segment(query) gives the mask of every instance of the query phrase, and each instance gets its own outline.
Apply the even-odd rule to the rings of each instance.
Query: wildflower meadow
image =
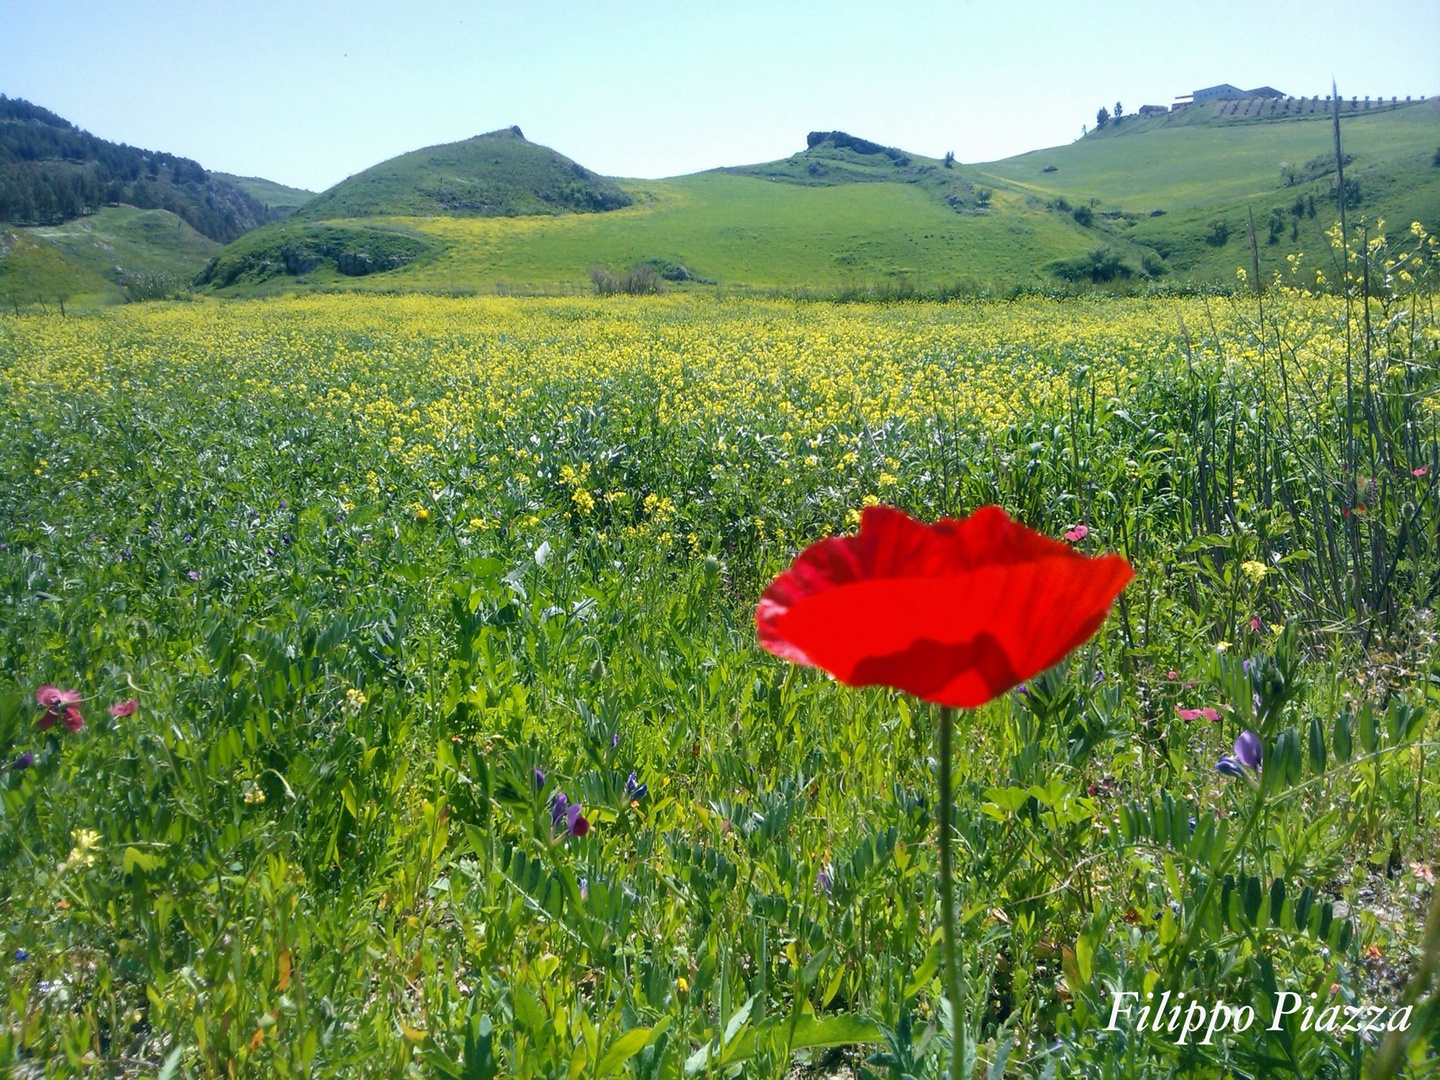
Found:
[[[17,1076],[534,1078],[1380,1076],[1433,1074],[1440,1051],[1437,769],[1440,397],[1437,242],[1420,228],[1354,235],[1329,263],[1209,295],[854,304],[687,296],[526,299],[341,294],[0,315],[0,1067]]]

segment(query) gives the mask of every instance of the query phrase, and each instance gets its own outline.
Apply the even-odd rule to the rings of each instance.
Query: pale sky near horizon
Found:
[[[1406,0],[1374,5],[1326,0],[1176,4],[1112,0],[1078,3],[683,0],[662,3],[420,0],[405,3],[213,0],[0,0],[0,93],[33,101],[103,138],[192,158],[213,169],[320,190],[395,154],[510,126],[603,174],[651,178],[779,158],[804,148],[807,131],[838,129],[937,158],[952,149],[962,162],[986,161],[1073,140],[1101,106],[1167,104],[1176,96],[1210,84],[1270,85],[1293,95],[1327,94],[1333,75],[1343,96],[1440,95],[1440,1]]]

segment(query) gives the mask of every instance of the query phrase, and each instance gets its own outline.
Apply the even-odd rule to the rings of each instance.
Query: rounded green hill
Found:
[[[310,221],[379,216],[508,216],[608,211],[630,205],[631,199],[618,185],[553,150],[526,140],[518,127],[509,127],[459,142],[428,147],[387,160],[341,182],[301,208],[296,216]]]

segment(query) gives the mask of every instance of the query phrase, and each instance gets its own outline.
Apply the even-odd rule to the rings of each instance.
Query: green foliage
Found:
[[[994,502],[1053,535],[1086,521],[1085,549],[1123,551],[1138,571],[1105,630],[1067,662],[963,720],[957,837],[969,1044],[988,1076],[1363,1076],[1370,1044],[1274,1014],[1279,991],[1390,1005],[1422,948],[1415,911],[1436,846],[1434,598],[1440,583],[1433,246],[1350,237],[1340,298],[1266,294],[1264,312],[1248,301],[1034,301],[863,309],[680,297],[530,302],[324,297],[272,304],[159,305],[76,320],[7,314],[0,349],[0,861],[8,872],[0,906],[0,1068],[56,1075],[625,1076],[780,1075],[841,1045],[870,1076],[939,1078],[953,1051],[937,970],[931,709],[881,689],[852,690],[755,649],[754,599],[802,543],[848,528],[848,513],[876,491],[928,519]],[[1253,1030],[1200,1045],[1105,1023],[1119,991],[1256,1003]],[[1016,354],[1055,374],[1060,390],[1000,419],[968,403],[967,386],[1013,383]],[[75,734],[39,730],[36,687],[77,687],[88,726]],[[994,323],[978,379],[939,331],[965,317]],[[1226,778],[1213,766],[1245,729],[1262,740],[1263,768]],[[578,373],[555,360],[598,340],[641,361]],[[1348,330],[1366,384],[1347,389],[1330,365]],[[593,825],[583,837],[555,827],[551,807],[563,790]],[[735,357],[719,394],[701,393],[697,355]],[[804,350],[837,339],[848,363],[826,377]],[[1130,329],[1098,342],[1071,329],[1087,320]],[[914,378],[884,375],[881,360],[903,350]],[[843,336],[861,318],[881,324],[868,346]],[[770,366],[742,365],[788,331]],[[105,705],[134,697],[135,714],[111,718]]]
[[[1127,279],[1133,275],[1133,269],[1123,261],[1119,255],[1108,247],[1103,245],[1093,249],[1082,258],[1054,261],[1045,268],[1057,276],[1072,282],[1086,281],[1098,284]]]

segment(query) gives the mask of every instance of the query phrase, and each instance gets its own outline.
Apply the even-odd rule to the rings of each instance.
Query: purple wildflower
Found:
[[[566,826],[566,820],[569,803],[568,797],[562,792],[556,792],[552,800],[551,809],[552,829],[557,832]]]
[[[1092,680],[1092,686],[1098,686],[1105,678],[1105,674],[1103,670],[1097,670]]]
[[[612,734],[611,748],[612,750],[618,747],[620,740],[620,736],[618,731]]]
[[[824,893],[827,897],[831,895],[833,882],[828,867],[822,867],[817,875],[816,884],[818,890]]]
[[[1242,765],[1254,771],[1261,771],[1263,756],[1263,747],[1260,739],[1255,732],[1247,730],[1241,733],[1235,742],[1234,748],[1235,755]]]
[[[571,836],[582,837],[590,830],[590,822],[583,814],[581,805],[577,802],[572,804],[563,792],[557,792],[551,804],[552,830],[557,833],[563,832]]]
[[[1019,696],[1029,697],[1030,693],[1026,684],[1023,683],[1016,687],[1015,691]]]
[[[544,771],[538,767],[533,768],[533,779],[536,790],[543,789],[546,781],[546,775]]]
[[[24,962],[30,960],[30,955],[25,949],[17,949],[14,954],[14,960],[17,962]]]
[[[9,766],[10,770],[17,771],[23,771],[29,768],[33,765],[34,759],[33,754],[27,752],[22,754]]]
[[[1241,733],[1234,743],[1234,754],[1224,756],[1216,763],[1216,769],[1223,775],[1253,781],[1247,773],[1258,773],[1262,770],[1263,754],[1263,745],[1258,735],[1248,730]]]
[[[197,581],[201,580],[201,572],[194,570],[189,570],[188,575],[189,579],[193,581]]]
[[[627,778],[625,785],[625,796],[627,802],[634,803],[648,796],[648,785],[638,782],[636,771],[632,771]]]

